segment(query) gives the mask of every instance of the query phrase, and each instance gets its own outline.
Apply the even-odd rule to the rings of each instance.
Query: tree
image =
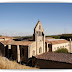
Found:
[[[68,53],[68,50],[66,48],[62,48],[55,51],[57,53]]]

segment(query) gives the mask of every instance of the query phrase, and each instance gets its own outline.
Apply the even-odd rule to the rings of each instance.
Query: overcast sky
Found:
[[[42,24],[44,29],[45,35],[52,35],[66,33],[72,33],[72,3],[68,3],[70,4],[66,3],[65,4],[63,3],[37,3],[39,4],[35,3],[12,3],[14,4],[10,3],[9,4],[7,3],[0,3],[0,35],[4,35],[15,36],[22,36],[31,35],[33,34],[33,30],[35,26],[38,21],[39,20],[40,20]]]

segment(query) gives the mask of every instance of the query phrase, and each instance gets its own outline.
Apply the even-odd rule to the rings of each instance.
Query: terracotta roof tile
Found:
[[[61,40],[51,41],[45,40],[46,43],[58,44],[65,43],[70,42],[66,40]]]
[[[33,43],[35,41],[15,41],[15,45],[28,45]]]
[[[5,45],[9,45],[11,42],[11,44],[16,41],[12,40],[7,40],[5,41],[1,41],[1,43]]]
[[[10,45],[8,44],[13,45],[28,45],[34,42],[35,41],[17,41],[11,40],[7,40],[5,41],[1,41],[1,43],[5,45]]]
[[[72,54],[62,53],[57,53],[47,52],[40,55],[37,55],[36,58],[41,59],[48,60],[57,61],[61,62],[72,63]]]

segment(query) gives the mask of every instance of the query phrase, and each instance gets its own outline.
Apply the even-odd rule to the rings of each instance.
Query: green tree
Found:
[[[66,48],[62,48],[55,51],[57,53],[68,53],[68,50]]]

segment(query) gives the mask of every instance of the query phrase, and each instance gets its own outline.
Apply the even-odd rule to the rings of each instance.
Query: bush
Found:
[[[66,48],[62,48],[55,51],[57,53],[68,53],[68,50]]]

